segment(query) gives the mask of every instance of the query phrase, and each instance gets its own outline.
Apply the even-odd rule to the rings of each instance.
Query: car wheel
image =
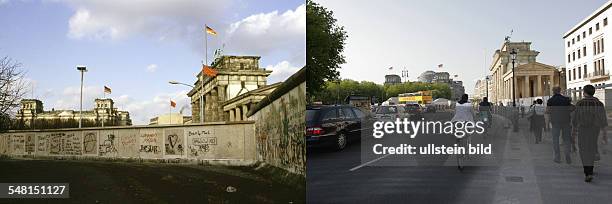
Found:
[[[345,134],[344,133],[340,133],[337,135],[336,142],[336,148],[337,150],[341,150],[345,148],[347,143],[347,138]]]

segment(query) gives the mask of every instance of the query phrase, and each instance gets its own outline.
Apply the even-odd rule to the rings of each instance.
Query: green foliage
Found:
[[[391,85],[382,85],[367,81],[360,82],[348,79],[346,79],[339,82],[335,81],[326,82],[326,88],[313,97],[313,101],[319,101],[325,104],[334,104],[338,101],[340,103],[345,103],[344,99],[348,96],[352,95],[365,96],[376,98],[380,103],[380,97],[386,100],[391,97],[395,97],[402,93],[407,93],[428,90],[432,90],[433,99],[440,98],[450,98],[451,94],[450,88],[447,84],[441,83],[406,82],[406,83]]]
[[[333,16],[333,12],[328,10],[311,0],[307,0],[306,11],[307,34],[306,39],[307,51],[306,55],[307,77],[307,93],[309,97],[315,96],[325,89],[326,81],[332,81],[337,79],[339,75],[338,69],[340,68],[340,64],[346,63],[344,57],[341,53],[343,52],[345,41],[347,34],[343,27],[336,24],[336,20]]]

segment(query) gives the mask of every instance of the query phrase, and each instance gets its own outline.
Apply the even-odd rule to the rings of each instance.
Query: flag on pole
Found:
[[[443,64],[439,64],[438,67],[438,68],[442,68],[443,66]]]
[[[209,76],[213,77],[217,75],[217,71],[213,69],[212,68],[212,67],[205,65],[203,65],[202,72],[203,73],[208,76]]]
[[[171,100],[170,101],[170,106],[174,108],[176,107],[176,102],[175,102]]]
[[[207,26],[205,26],[206,33],[210,34],[211,35],[216,36],[217,34],[217,32],[211,28]]]
[[[110,94],[111,94],[111,88],[110,88],[106,86],[104,86],[104,92]]]

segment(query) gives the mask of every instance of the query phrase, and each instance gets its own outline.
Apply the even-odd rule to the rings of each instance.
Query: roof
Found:
[[[608,1],[596,10],[591,14],[585,18],[579,23],[573,27],[567,32],[565,33],[563,37],[564,39],[583,26],[589,22],[600,14],[604,12],[609,8],[612,6],[612,1]]]

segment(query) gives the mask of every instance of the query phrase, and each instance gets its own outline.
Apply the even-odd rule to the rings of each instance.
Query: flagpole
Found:
[[[201,75],[202,79],[201,80],[201,101],[200,118],[200,122],[203,123],[204,121],[204,74],[202,69]],[[208,65],[207,64],[208,59],[207,52],[207,37],[208,35],[206,31],[207,27],[207,24],[205,24],[204,32],[205,42],[205,59],[204,66]]]

